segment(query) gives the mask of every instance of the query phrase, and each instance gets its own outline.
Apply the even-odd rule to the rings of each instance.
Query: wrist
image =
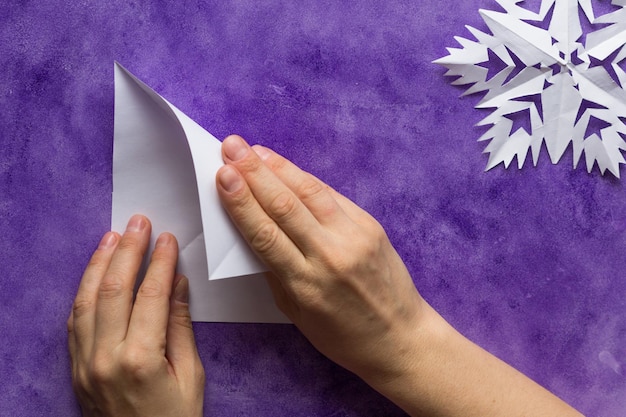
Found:
[[[407,411],[415,406],[415,396],[419,391],[418,384],[430,383],[425,378],[434,363],[440,362],[441,358],[437,356],[441,347],[453,342],[456,331],[428,304],[422,299],[415,319],[399,327],[396,332],[394,347],[380,356],[384,358],[383,366],[358,373],[360,377],[374,389]]]

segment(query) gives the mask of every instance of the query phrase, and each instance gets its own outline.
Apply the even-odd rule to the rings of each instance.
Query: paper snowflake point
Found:
[[[466,27],[476,40],[455,37],[461,48],[448,48],[449,55],[433,62],[448,68],[446,75],[458,77],[451,84],[469,86],[463,94],[485,93],[477,108],[495,110],[478,124],[491,127],[478,141],[490,141],[484,151],[489,154],[487,170],[503,163],[506,169],[515,158],[521,170],[529,152],[536,166],[542,147],[546,149],[553,164],[558,163],[568,148],[572,148],[574,169],[584,153],[588,173],[596,164],[603,175],[607,171],[619,178],[621,164],[626,164],[623,153],[626,149],[626,0],[614,0],[610,3],[588,0],[542,0],[538,12],[524,8],[522,0],[496,0],[503,11],[479,10],[489,30],[488,34],[472,27]]]

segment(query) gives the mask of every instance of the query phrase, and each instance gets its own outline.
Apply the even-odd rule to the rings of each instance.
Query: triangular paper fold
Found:
[[[139,212],[149,217],[153,225],[153,242],[160,232],[169,231],[178,238],[180,248],[179,271],[189,277],[192,295],[191,306],[193,320],[200,321],[283,322],[285,318],[274,306],[270,291],[260,273],[267,270],[252,252],[220,204],[215,185],[215,174],[222,165],[220,141],[117,63],[115,69],[115,117],[114,140],[112,230],[123,231],[130,216]]]

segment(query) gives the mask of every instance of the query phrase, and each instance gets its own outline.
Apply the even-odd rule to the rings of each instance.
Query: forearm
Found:
[[[365,377],[367,382],[414,417],[475,417],[556,417],[581,417],[579,413],[551,393],[516,370],[471,342],[455,330],[437,313],[430,306],[425,305],[423,324],[404,343],[413,345],[414,353],[409,361],[405,358],[401,360],[402,371],[395,378],[370,376]]]

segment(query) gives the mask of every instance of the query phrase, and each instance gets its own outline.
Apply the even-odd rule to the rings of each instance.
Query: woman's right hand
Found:
[[[332,360],[352,371],[413,416],[466,417],[541,417],[580,417],[579,413],[525,376],[472,343],[457,332],[423,300],[416,290],[407,269],[390,243],[383,229],[370,215],[317,179],[270,150],[261,146],[250,147],[241,137],[229,136],[223,143],[224,165],[217,174],[217,188],[224,206],[252,248],[274,273],[268,274],[268,281],[278,305],[315,347]]]
[[[414,334],[418,332],[425,307],[404,264],[390,243],[381,225],[366,212],[319,180],[267,148],[256,146],[251,148],[240,137],[232,136],[224,140],[223,155],[226,164],[218,174],[218,190],[225,208],[259,257],[274,271],[267,277],[278,305],[319,351],[334,361],[367,379],[388,380],[402,372],[415,353],[412,347]],[[392,362],[389,357],[390,351],[397,355]]]

